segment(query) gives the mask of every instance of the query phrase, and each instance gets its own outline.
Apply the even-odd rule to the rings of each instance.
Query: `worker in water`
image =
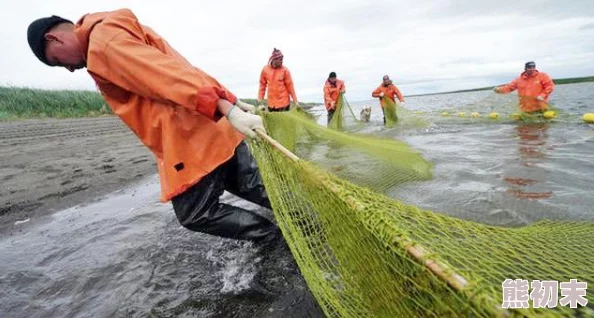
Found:
[[[333,115],[336,110],[336,105],[338,101],[340,94],[346,93],[344,81],[338,80],[335,72],[331,72],[324,86],[324,98],[325,106],[327,110],[328,114],[328,124],[331,120]]]
[[[384,99],[387,98],[394,102],[398,99],[401,104],[405,103],[404,98],[400,91],[392,82],[389,76],[385,75],[383,78],[382,84],[378,87],[372,92],[372,97],[380,99],[380,105],[384,114],[384,125],[386,122],[386,116],[385,111],[387,100]]]
[[[542,112],[548,109],[548,101],[550,96],[554,89],[554,84],[550,76],[543,72],[539,72],[536,68],[535,62],[531,61],[524,64],[526,65],[523,73],[507,85],[500,86],[493,89],[496,93],[505,94],[518,90],[518,95],[521,111],[529,113],[536,112]]]

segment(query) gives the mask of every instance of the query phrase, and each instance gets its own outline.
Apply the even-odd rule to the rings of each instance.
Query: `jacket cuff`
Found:
[[[197,93],[198,97],[197,101],[196,110],[214,121],[220,120],[224,115],[220,112],[218,110],[217,104],[219,99],[224,99],[228,101],[232,104],[235,104],[237,101],[237,97],[231,93],[227,91],[217,87],[206,87],[200,89]]]

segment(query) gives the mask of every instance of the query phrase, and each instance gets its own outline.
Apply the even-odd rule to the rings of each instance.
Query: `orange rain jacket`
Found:
[[[111,108],[153,153],[156,159],[161,187],[161,201],[166,202],[187,189],[234,155],[234,150],[243,138],[217,110],[217,101],[222,98],[234,104],[237,98],[221,84],[201,70],[193,66],[177,52],[162,38],[150,28],[140,24],[135,15],[128,8],[116,11],[84,15],[75,25],[75,33],[86,53],[87,70]]]
[[[387,97],[391,99],[391,100],[395,102],[395,97],[396,95],[400,102],[404,102],[404,100],[403,96],[399,90],[394,84],[390,84],[386,86],[382,83],[380,86],[375,89],[372,93],[372,97],[377,98],[378,98],[380,93],[383,92],[384,94],[384,98]],[[385,107],[383,99],[380,99],[380,103],[382,108],[384,108]]]
[[[327,110],[329,110],[335,108],[340,92],[343,88],[346,89],[345,86],[344,81],[336,79],[336,86],[333,85],[327,80],[324,86],[324,96],[325,106]],[[331,106],[331,102],[335,103],[334,107]]]
[[[535,70],[532,76],[528,77],[525,71],[518,77],[508,84],[498,88],[498,92],[503,93],[510,93],[517,89],[520,103],[521,110],[525,112],[532,112],[548,109],[548,100],[550,95],[554,89],[554,84],[550,76],[543,72],[539,72]],[[535,99],[540,95],[545,101],[539,101]]]
[[[288,106],[290,104],[289,95],[292,99],[294,103],[297,99],[290,71],[286,67],[282,66],[279,68],[274,68],[269,64],[262,69],[260,78],[260,82],[258,98],[263,99],[268,86],[267,103],[270,108],[280,108]]]

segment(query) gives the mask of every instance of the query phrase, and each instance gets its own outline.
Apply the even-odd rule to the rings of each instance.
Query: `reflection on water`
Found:
[[[438,212],[483,223],[508,226],[521,226],[545,219],[560,220],[593,220],[594,190],[591,183],[594,178],[594,131],[591,126],[581,124],[581,114],[592,111],[594,96],[594,83],[559,85],[551,97],[551,106],[562,112],[560,118],[548,123],[527,123],[506,118],[496,121],[486,119],[484,115],[494,110],[506,115],[517,111],[517,96],[511,95],[502,96],[488,91],[453,94],[423,96],[407,98],[408,117],[403,113],[403,120],[393,129],[382,128],[381,116],[373,110],[370,124],[355,130],[403,140],[421,152],[425,158],[434,163],[434,179],[424,182],[416,182],[400,186],[389,193],[391,197]],[[459,111],[476,111],[482,114],[480,119],[439,116],[444,109],[455,115]],[[412,121],[415,115],[423,125],[403,125],[405,120]],[[354,104],[355,112],[370,102],[364,101]]]
[[[553,195],[553,191],[546,191],[543,189],[539,191],[531,191],[530,189],[539,185],[546,181],[547,171],[539,167],[541,164],[546,162],[549,151],[554,151],[547,144],[549,123],[520,123],[514,128],[516,135],[517,144],[520,161],[519,163],[525,169],[518,169],[516,175],[508,174],[504,175],[504,179],[510,186],[507,192],[516,197],[522,199],[531,199],[535,200],[542,199],[548,199]]]

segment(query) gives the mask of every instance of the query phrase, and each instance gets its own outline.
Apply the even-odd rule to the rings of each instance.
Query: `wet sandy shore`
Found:
[[[79,204],[121,188],[146,176],[156,173],[155,161],[152,154],[117,117],[100,117],[102,118],[29,120],[10,122],[0,122],[0,235],[10,234],[15,222],[35,218]]]

